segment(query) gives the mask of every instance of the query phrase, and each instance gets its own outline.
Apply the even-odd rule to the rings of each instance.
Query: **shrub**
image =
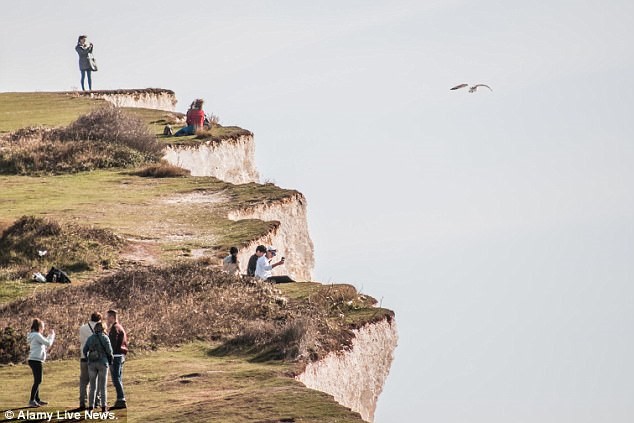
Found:
[[[25,361],[28,355],[29,349],[25,335],[9,326],[4,328],[0,328],[0,363],[20,363]]]
[[[89,171],[97,169],[134,167],[157,160],[156,156],[139,151],[123,144],[100,141],[62,141],[54,131],[29,131],[28,127],[11,135],[8,140],[0,140],[0,173],[26,175],[75,173],[82,171]]]
[[[141,152],[159,157],[162,151],[162,147],[158,142],[147,126],[140,118],[115,107],[103,107],[92,112],[81,116],[66,128],[56,133],[60,139],[74,141],[82,140],[95,141],[103,141],[119,143]]]
[[[71,224],[62,225],[52,220],[28,216],[23,216],[5,230],[0,237],[0,266],[16,269],[23,269],[37,268],[43,273],[52,265],[71,271],[80,271],[111,267],[115,262],[119,248],[123,245],[124,241],[108,230]],[[45,256],[39,257],[38,250],[47,252]]]
[[[155,165],[149,166],[142,169],[132,173],[135,175],[143,177],[165,178],[166,177],[182,177],[190,175],[190,171],[177,166],[172,165],[168,163],[163,163]]]

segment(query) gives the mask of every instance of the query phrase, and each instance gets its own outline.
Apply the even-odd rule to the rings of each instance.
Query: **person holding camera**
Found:
[[[266,248],[266,254],[262,256],[257,260],[255,274],[256,277],[262,280],[275,283],[282,283],[295,282],[288,276],[272,276],[272,269],[285,263],[285,259],[283,256],[277,263],[271,264],[273,257],[277,255],[277,251],[274,247],[270,246]]]
[[[107,404],[107,388],[106,390],[108,371],[109,366],[113,361],[113,351],[110,340],[104,333],[104,328],[103,323],[99,322],[94,325],[94,334],[89,337],[83,349],[84,356],[88,358],[88,369],[90,382],[89,401],[89,410],[94,410],[96,395],[98,389],[101,402],[102,412],[108,411]]]
[[[43,364],[47,358],[46,349],[53,344],[55,337],[55,331],[51,330],[48,337],[44,337],[43,333],[44,329],[44,322],[38,318],[34,318],[31,327],[31,331],[27,336],[27,341],[30,346],[30,352],[28,358],[28,364],[32,371],[34,380],[31,390],[29,405],[31,407],[39,407],[48,403],[40,399],[39,394],[39,390],[43,377]]]
[[[80,35],[78,38],[78,42],[75,49],[79,56],[79,66],[81,74],[81,82],[82,90],[85,91],[85,77],[88,76],[88,82],[89,90],[92,90],[92,80],[91,76],[92,72],[97,70],[94,60],[92,56],[93,48],[92,42],[87,42],[87,35]]]

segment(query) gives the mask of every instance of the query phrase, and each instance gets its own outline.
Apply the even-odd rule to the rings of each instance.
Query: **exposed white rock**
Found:
[[[380,322],[366,325],[360,329],[353,331],[355,336],[350,349],[342,352],[332,352],[322,359],[307,366],[305,371],[296,378],[309,388],[321,391],[332,395],[337,402],[359,413],[363,419],[369,422],[373,421],[378,398],[382,390],[393,360],[393,354],[397,345],[398,337],[395,322],[384,320]]]
[[[273,271],[273,275],[289,275],[297,281],[311,281],[314,264],[314,246],[309,234],[307,219],[307,208],[306,199],[300,192],[292,197],[279,201],[263,204],[247,209],[231,212],[228,217],[233,220],[256,219],[267,221],[280,221],[279,227],[263,238],[254,241],[246,247],[241,249],[238,257],[241,264],[245,269],[251,255],[255,252],[257,245],[272,245],[278,249],[278,256],[273,260],[276,261],[283,256],[286,260],[285,265],[276,267]]]
[[[243,135],[233,139],[228,139],[220,142],[204,141],[196,145],[171,145],[165,148],[164,159],[174,165],[190,170],[193,176],[212,176],[225,181],[237,184],[260,181],[255,162],[255,144],[252,135]]]
[[[99,98],[109,102],[118,107],[144,108],[162,110],[175,112],[177,100],[173,91],[156,89],[147,89],[145,90],[123,90],[101,91],[92,91],[85,94],[93,98]]]

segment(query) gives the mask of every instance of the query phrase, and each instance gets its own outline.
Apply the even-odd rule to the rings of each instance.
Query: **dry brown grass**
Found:
[[[0,173],[14,175],[40,175],[74,173],[99,169],[136,167],[151,161],[155,161],[154,157],[144,154],[125,145],[109,143],[100,141],[63,141],[40,138],[23,139],[18,142],[11,143],[0,140]]]
[[[131,173],[137,176],[146,177],[161,178],[172,177],[185,177],[190,175],[192,171],[164,162],[161,163],[156,165],[152,165],[144,168],[138,171]]]
[[[143,121],[133,115],[115,107],[104,107],[82,116],[65,128],[56,128],[32,127],[19,129],[0,141],[0,173],[26,175],[73,173],[98,169],[136,167],[146,163],[158,161],[162,151],[162,147]]]
[[[139,152],[159,157],[162,151],[162,146],[157,142],[156,138],[150,131],[146,123],[136,116],[116,107],[103,107],[80,117],[66,128],[57,131],[53,134],[63,140],[70,141],[86,140],[95,141],[105,141],[125,145]]]
[[[0,327],[13,327],[18,336],[25,335],[32,318],[41,317],[57,334],[57,339],[50,351],[52,359],[75,357],[79,354],[77,330],[93,311],[104,312],[110,308],[120,309],[122,322],[129,334],[131,351],[135,352],[179,345],[195,340],[218,341],[224,343],[212,353],[217,355],[246,353],[257,361],[276,360],[315,360],[332,350],[340,350],[350,344],[352,337],[350,323],[340,317],[339,311],[324,292],[288,299],[282,298],[277,287],[265,282],[256,282],[250,279],[237,279],[217,270],[210,269],[204,261],[190,261],[170,266],[121,269],[113,275],[104,277],[90,284],[40,292],[27,299],[13,302],[0,308]],[[351,290],[343,288],[342,296],[335,298],[335,302],[342,302],[353,295]],[[324,287],[326,292],[334,288]],[[359,298],[355,291],[355,302]]]
[[[0,268],[9,274],[13,272],[15,276],[25,278],[30,270],[37,269],[43,272],[53,265],[60,267],[67,271],[80,271],[107,268],[114,266],[119,249],[124,245],[125,241],[108,230],[67,223],[62,225],[54,220],[27,216],[23,216],[2,232],[0,239]],[[39,257],[38,250],[47,251],[46,255]]]

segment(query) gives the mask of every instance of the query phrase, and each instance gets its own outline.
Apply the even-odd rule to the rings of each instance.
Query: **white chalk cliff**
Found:
[[[222,180],[236,184],[252,182],[259,182],[259,175],[255,163],[255,144],[252,135],[242,135],[237,137],[219,141],[202,141],[194,145],[169,145],[165,150],[164,159],[174,165],[190,170],[192,176],[212,176]]]
[[[346,406],[359,413],[364,420],[372,423],[378,399],[388,375],[393,359],[393,353],[397,345],[398,338],[395,321],[384,320],[377,323],[368,324],[357,330],[353,331],[355,336],[350,349],[342,352],[332,352],[322,359],[307,366],[305,371],[296,378],[310,388],[333,395],[334,399],[341,404]]]
[[[353,331],[352,345],[348,349],[331,353],[322,359],[307,365],[304,372],[296,378],[308,387],[333,395],[337,402],[359,413],[365,421],[372,422],[378,399],[389,372],[398,338],[394,318],[387,318],[378,322],[367,324]],[[290,197],[231,212],[228,217],[233,220],[255,219],[278,222],[277,226],[262,238],[254,240],[240,250],[239,260],[244,268],[257,245],[274,245],[286,259],[286,265],[274,268],[274,275],[288,274],[298,281],[311,281],[314,264],[314,249],[308,228],[306,199],[300,192]],[[235,184],[259,182],[259,177],[255,162],[255,144],[252,135],[241,135],[236,137],[218,141],[202,141],[196,144],[172,145],[166,147],[164,157],[168,162],[189,170],[193,176],[211,176]],[[174,111],[175,99],[166,94],[156,97],[139,95],[134,101],[109,94],[101,97],[119,106],[130,107],[148,107]],[[168,108],[173,98],[172,108]]]
[[[311,281],[314,264],[314,246],[309,234],[307,219],[307,210],[306,199],[300,192],[290,198],[259,205],[247,209],[231,212],[228,217],[232,220],[257,219],[265,221],[279,221],[279,226],[266,236],[256,240],[246,247],[241,249],[239,256],[240,263],[246,264],[258,245],[271,245],[278,249],[277,259],[285,257],[285,265],[276,267],[273,271],[273,275],[289,275],[297,281]]]
[[[117,107],[145,108],[169,111],[175,111],[177,100],[173,91],[162,89],[147,88],[147,89],[100,90],[74,93],[84,96],[101,99],[105,100]]]

